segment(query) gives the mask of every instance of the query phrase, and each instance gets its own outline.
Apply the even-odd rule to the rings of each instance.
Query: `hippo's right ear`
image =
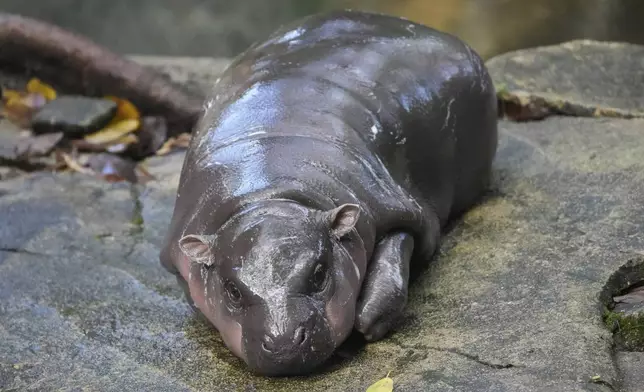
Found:
[[[325,217],[331,229],[334,236],[339,239],[343,237],[353,230],[358,221],[360,214],[360,207],[356,204],[345,204],[325,212]]]
[[[211,251],[214,241],[214,235],[185,235],[179,241],[179,246],[183,253],[192,260],[198,263],[205,264],[206,266],[210,266],[215,262]]]

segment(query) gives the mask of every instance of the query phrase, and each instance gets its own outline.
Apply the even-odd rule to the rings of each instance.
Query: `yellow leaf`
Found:
[[[381,379],[373,384],[367,388],[366,392],[392,392],[393,390],[393,381],[389,376],[389,372],[386,377]]]
[[[48,100],[52,100],[56,99],[57,94],[55,90],[50,86],[44,83],[36,78],[32,78],[27,84],[26,88],[27,92],[32,93],[39,93]]]
[[[125,99],[120,98],[113,96],[107,96],[104,98],[114,101],[117,105],[117,111],[113,120],[116,121],[120,121],[128,119],[140,119],[141,115],[136,106],[129,101]]]
[[[4,106],[2,109],[2,115],[4,116],[10,121],[18,126],[28,128],[30,124],[30,120],[33,112],[43,105],[46,102],[44,97],[39,94],[30,94],[24,95],[8,93],[9,98],[4,102]]]
[[[125,144],[127,145],[138,142],[138,137],[135,135],[131,133],[123,136],[116,140],[116,143],[121,144]]]
[[[14,107],[23,106],[27,106],[23,101],[23,97],[17,96],[10,96],[6,101],[4,106],[10,108]]]
[[[15,90],[6,89],[2,91],[2,96],[3,100],[9,101],[12,100],[20,100],[21,98],[24,94],[21,94],[19,91]]]
[[[89,143],[99,145],[110,143],[117,141],[129,133],[139,129],[140,123],[138,119],[127,119],[115,123],[111,123],[101,130],[85,136],[84,140]]]

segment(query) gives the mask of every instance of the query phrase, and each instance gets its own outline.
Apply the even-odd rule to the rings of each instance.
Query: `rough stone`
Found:
[[[540,122],[520,123],[501,121],[499,149],[492,188],[480,204],[458,220],[444,238],[440,252],[427,269],[413,281],[403,327],[382,341],[366,345],[353,337],[321,373],[309,377],[272,379],[254,376],[224,346],[215,330],[191,312],[175,279],[158,264],[158,251],[170,218],[183,156],[180,152],[147,160],[147,168],[158,179],[143,186],[105,182],[78,174],[32,174],[0,183],[0,357],[0,390],[52,390],[56,389],[190,391],[361,391],[390,371],[397,391],[612,391],[636,379],[634,360],[614,361],[613,338],[603,322],[599,293],[615,270],[644,248],[644,193],[644,132],[644,119],[551,117]]]
[[[226,58],[204,58],[182,57],[152,56],[143,56],[131,55],[131,59],[151,68],[160,73],[167,76],[172,80],[183,85],[189,90],[198,93],[208,93],[216,81],[220,73],[229,65],[231,60]]]
[[[20,128],[6,119],[0,119],[0,163],[8,165],[14,168],[21,168],[26,170],[41,169],[51,162],[50,158],[45,156],[62,140],[62,135],[54,133],[34,136],[29,131]]]
[[[607,278],[633,250],[642,248],[641,231],[643,166],[633,153],[615,160],[621,137],[642,150],[641,120],[601,120],[554,118],[538,124],[503,124],[493,193],[450,231],[433,266],[412,284],[407,326],[385,340],[356,350],[356,354],[335,363],[325,375],[304,379],[270,380],[253,376],[224,348],[216,332],[191,315],[173,278],[158,267],[157,253],[170,213],[182,155],[150,159],[149,169],[159,180],[145,188],[105,183],[79,175],[38,174],[6,182],[0,187],[0,214],[9,224],[0,228],[0,320],[2,340],[9,343],[0,348],[6,388],[23,388],[41,379],[42,387],[126,388],[133,385],[160,390],[208,390],[220,383],[225,391],[252,385],[259,390],[328,390],[341,385],[343,390],[359,391],[391,370],[398,390],[488,390],[543,391],[602,390],[604,386],[588,382],[596,374],[613,384],[618,376],[611,357],[611,337],[601,322],[597,294]],[[589,150],[599,151],[590,160]]]
[[[14,167],[8,166],[0,166],[0,180],[6,180],[18,177],[24,174],[21,170]]]
[[[520,50],[507,53],[489,60],[487,64],[502,101],[526,107],[531,105],[533,111],[581,116],[642,117],[644,113],[644,91],[641,87],[642,81],[641,74],[644,58],[644,46],[622,43],[577,40],[558,45]]]
[[[33,116],[32,123],[33,132],[37,134],[57,132],[62,132],[69,137],[78,137],[99,130],[111,120],[116,112],[117,107],[116,103],[112,100],[79,96],[61,96],[56,99],[47,103]]]
[[[621,392],[640,392],[644,391],[644,353],[638,352],[633,353],[618,353],[616,356],[616,360],[619,365],[623,382],[621,386]]]
[[[13,161],[18,159],[18,147],[21,141],[24,137],[20,128],[5,119],[0,119],[0,129],[3,129],[0,133],[0,160],[5,161]]]

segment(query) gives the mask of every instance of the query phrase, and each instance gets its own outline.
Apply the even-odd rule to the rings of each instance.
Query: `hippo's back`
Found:
[[[453,213],[459,213],[474,201],[488,181],[490,168],[497,146],[497,107],[493,85],[480,57],[458,38],[425,26],[392,16],[354,11],[336,11],[312,16],[279,29],[265,41],[256,44],[236,59],[226,75],[226,97],[235,100],[259,83],[274,83],[278,90],[281,104],[309,114],[312,107],[321,116],[332,116],[346,123],[382,161],[393,178],[408,191],[433,205],[443,223]],[[348,144],[355,145],[354,135],[342,134]],[[318,127],[317,133],[331,132],[330,128]],[[289,109],[284,109],[282,114],[293,119],[298,113],[283,114]]]
[[[364,12],[338,11],[311,16],[279,29],[266,40],[252,46],[234,60],[214,87],[207,109],[195,131],[192,145],[185,160],[182,182],[190,181],[184,193],[196,195],[195,187],[225,180],[236,182],[241,174],[275,180],[291,176],[316,186],[315,191],[350,193],[375,211],[427,210],[430,206],[443,224],[450,214],[466,208],[474,201],[487,181],[496,146],[496,100],[491,81],[478,55],[456,37],[400,18]],[[249,151],[250,146],[262,146],[256,151],[262,158],[245,158],[245,153],[236,155],[240,161],[226,167],[199,164],[218,161],[225,145],[231,158],[234,144],[239,152]],[[301,163],[303,158],[315,170],[322,167],[335,184],[326,184],[322,189],[315,178],[318,174],[305,171]],[[395,195],[386,200],[380,197],[374,183],[394,191],[379,193]],[[331,199],[346,199],[343,195],[326,194]],[[217,193],[233,188],[222,184]],[[216,194],[223,202],[228,195]]]
[[[288,194],[292,190],[325,203],[360,203],[375,224],[375,230],[381,233],[395,227],[406,227],[427,239],[423,248],[433,249],[430,230],[437,217],[443,225],[450,215],[466,209],[479,195],[489,177],[491,164],[496,148],[496,100],[491,81],[479,57],[456,37],[396,17],[362,12],[338,11],[313,16],[279,29],[266,40],[252,46],[233,61],[214,86],[204,114],[196,128],[184,163],[172,221],[168,234],[165,264],[169,264],[178,238],[187,230],[211,230],[220,226],[236,208],[248,201]]]

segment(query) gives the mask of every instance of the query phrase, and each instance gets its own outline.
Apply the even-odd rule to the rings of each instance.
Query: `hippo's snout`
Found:
[[[257,308],[253,310],[244,330],[243,344],[248,365],[260,374],[268,376],[286,376],[307,373],[320,365],[330,357],[335,347],[329,327],[323,314],[319,311],[317,306],[312,306],[311,298],[299,298],[280,308],[284,312],[277,312],[268,305]]]
[[[293,352],[298,350],[300,346],[306,342],[308,337],[308,330],[304,327],[300,326],[295,329],[293,336],[289,336],[288,334],[284,334],[277,336],[273,336],[270,334],[265,334],[262,343],[262,349],[269,355],[279,355],[284,353]]]

